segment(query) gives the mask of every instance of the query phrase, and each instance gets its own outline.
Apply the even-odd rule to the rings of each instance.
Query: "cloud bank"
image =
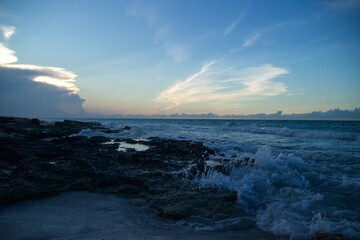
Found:
[[[0,28],[4,41],[0,43],[0,115],[46,117],[76,117],[83,116],[85,112],[82,107],[85,100],[78,95],[79,88],[75,84],[76,75],[70,71],[62,68],[23,64],[14,64],[18,60],[14,51],[7,47],[9,40],[15,32],[15,27],[1,25]]]
[[[287,86],[283,83],[274,81],[275,78],[290,73],[287,69],[274,66],[270,64],[265,64],[261,66],[248,68],[230,67],[222,67],[218,61],[211,61],[203,66],[200,71],[164,90],[156,97],[155,101],[159,103],[164,104],[166,109],[169,109],[179,105],[200,102],[224,102],[228,101],[237,102],[250,98],[262,96],[274,96],[287,92]]]
[[[112,115],[111,118],[136,118],[163,119],[249,119],[280,120],[278,119],[285,120],[353,120],[360,121],[360,108],[350,109],[346,109],[342,110],[337,108],[326,111],[315,111],[308,113],[299,113],[285,114],[281,111],[278,111],[275,113],[268,114],[264,113],[251,114],[243,115],[234,114],[228,115],[220,115],[212,113],[194,114],[186,114],[184,113],[180,114],[158,115],[160,114],[150,115]]]

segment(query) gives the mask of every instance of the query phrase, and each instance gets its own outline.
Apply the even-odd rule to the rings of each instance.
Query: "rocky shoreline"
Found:
[[[66,120],[52,123],[33,119],[6,117],[0,117],[0,204],[4,205],[23,200],[41,198],[72,191],[87,191],[112,194],[145,199],[156,211],[159,215],[168,219],[178,220],[196,217],[212,220],[219,220],[238,217],[247,215],[237,206],[237,196],[236,192],[207,187],[201,187],[191,183],[191,179],[198,174],[206,174],[206,162],[214,151],[204,146],[201,142],[152,138],[144,140],[124,139],[112,139],[105,137],[85,137],[75,135],[86,128],[107,133],[114,133],[131,130],[131,126],[115,131],[104,127],[100,124],[95,122],[83,122]],[[130,148],[125,151],[118,151],[120,142],[126,144],[141,144],[147,147],[147,151],[137,151]],[[348,239],[341,235],[318,233],[312,239]],[[255,159],[244,159],[241,165],[253,165]],[[223,166],[219,166],[214,170],[224,173],[227,169]],[[250,221],[246,228],[255,227],[255,223]]]
[[[124,142],[130,144],[144,144],[150,148],[146,151],[136,151],[132,149],[125,151],[117,151],[118,144],[103,144],[113,140],[105,137],[92,137],[70,136],[84,129],[94,129],[105,132],[112,132],[95,122],[66,121],[51,123],[42,122],[36,119],[12,118],[1,117],[0,122],[0,169],[0,203],[4,204],[27,199],[40,198],[68,191],[92,191],[105,193],[120,194],[133,197],[141,197],[147,199],[154,208],[158,210],[158,214],[169,219],[182,219],[198,215],[208,218],[219,219],[243,214],[242,210],[236,207],[236,193],[209,188],[201,188],[184,183],[181,179],[186,179],[183,169],[191,164],[195,167],[189,171],[195,174],[199,171],[203,171],[204,161],[214,152],[199,142],[170,140],[157,138],[135,141],[131,139],[115,139],[116,142]],[[126,127],[120,131],[128,131],[132,127]]]

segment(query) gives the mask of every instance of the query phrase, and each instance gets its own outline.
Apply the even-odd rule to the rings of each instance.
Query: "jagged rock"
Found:
[[[214,151],[206,147],[200,142],[152,138],[147,141],[138,141],[131,139],[117,139],[116,142],[137,143],[146,145],[150,148],[145,151],[130,150],[123,152],[117,151],[118,144],[103,144],[112,140],[105,137],[84,137],[71,135],[79,132],[84,129],[94,129],[98,131],[110,132],[97,123],[72,121],[67,120],[51,124],[47,123],[37,124],[36,120],[9,118],[0,118],[0,167],[0,203],[12,202],[32,198],[44,197],[66,191],[76,190],[97,191],[146,198],[154,208],[158,209],[159,215],[173,219],[179,219],[199,215],[215,218],[234,216],[242,212],[236,207],[236,194],[229,191],[217,191],[216,189],[194,188],[183,182],[185,179],[183,169],[191,164],[195,164],[197,172],[203,172],[207,169],[205,162]],[[220,172],[225,171],[220,165],[213,168]],[[131,126],[123,129],[130,130]]]
[[[36,118],[34,118],[30,120],[31,122],[32,123],[36,125],[40,125],[40,120]]]

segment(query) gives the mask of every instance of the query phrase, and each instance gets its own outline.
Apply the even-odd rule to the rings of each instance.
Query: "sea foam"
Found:
[[[308,238],[312,235],[318,232],[341,233],[347,236],[354,237],[359,236],[360,230],[358,223],[344,220],[333,222],[331,220],[321,216],[321,207],[324,196],[320,193],[313,192],[309,182],[306,177],[306,173],[311,172],[311,166],[307,164],[299,157],[292,154],[285,154],[281,153],[273,157],[271,147],[262,147],[257,150],[255,154],[247,153],[242,153],[234,157],[229,161],[224,163],[224,167],[229,170],[225,173],[217,171],[213,166],[217,164],[208,165],[207,171],[200,173],[193,179],[193,183],[198,184],[204,187],[215,187],[227,189],[237,192],[238,201],[237,199],[238,206],[244,210],[251,216],[253,216],[257,226],[263,230],[282,235],[289,235],[293,238]],[[254,164],[241,164],[245,159],[254,159]]]

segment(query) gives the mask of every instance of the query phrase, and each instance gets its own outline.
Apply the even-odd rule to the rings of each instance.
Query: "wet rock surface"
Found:
[[[10,118],[0,117],[0,204],[9,203],[21,200],[44,197],[73,190],[102,192],[144,198],[158,211],[159,215],[169,219],[182,219],[197,216],[214,219],[230,218],[244,214],[236,205],[236,192],[199,187],[190,183],[184,169],[191,165],[194,166],[194,175],[204,170],[204,163],[214,152],[199,142],[171,140],[156,138],[136,141],[132,139],[111,139],[104,137],[94,137],[70,136],[84,129],[93,129],[105,132],[113,131],[102,127],[99,123],[91,122],[66,121],[51,123],[43,122],[37,119]],[[118,144],[107,144],[112,140],[116,142],[125,142],[131,144],[143,144],[150,148],[145,151],[137,151],[131,148],[123,152],[118,150]],[[127,131],[132,127],[125,127],[122,131]],[[219,172],[225,170],[219,167]]]

